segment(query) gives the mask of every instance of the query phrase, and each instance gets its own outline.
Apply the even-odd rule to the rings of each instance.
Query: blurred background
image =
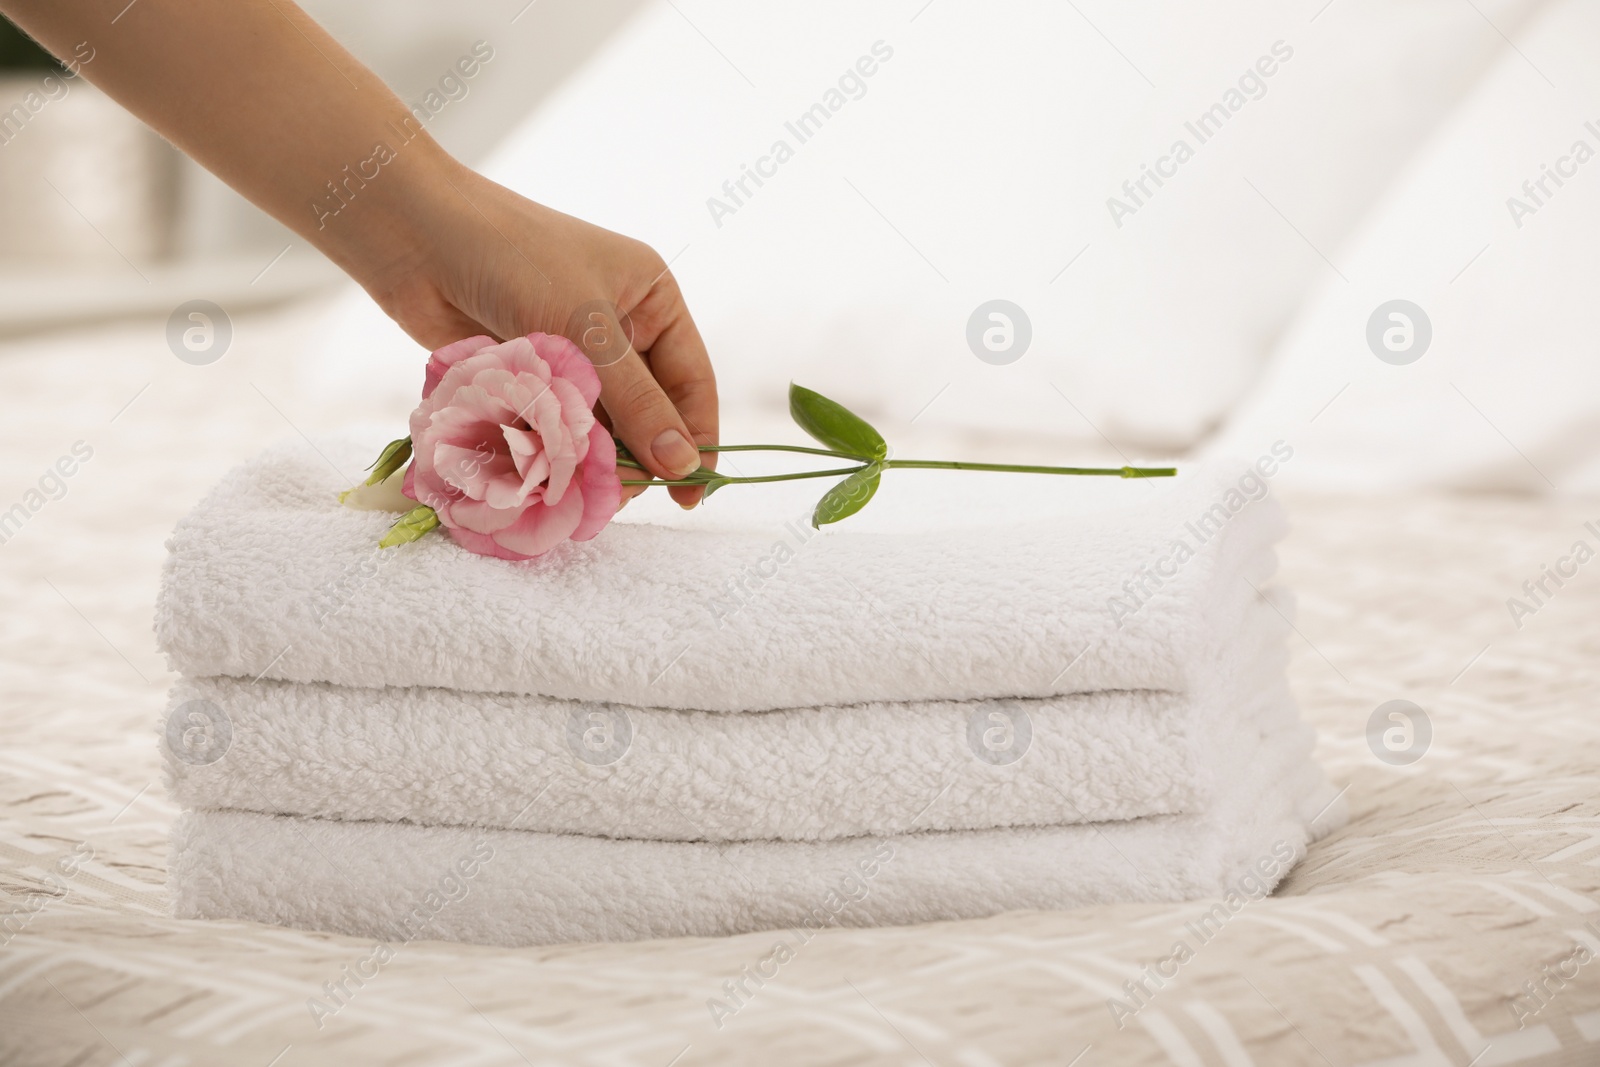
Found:
[[[671,263],[714,354],[732,436],[772,432],[791,378],[842,399],[922,451],[1078,459],[1260,454],[1280,440],[1295,451],[1282,481],[1315,490],[1457,489],[1588,494],[1600,483],[1600,362],[1595,359],[1600,152],[1600,10],[1579,0],[1231,0],[1214,4],[913,0],[745,6],[726,0],[463,0],[450,4],[313,0],[304,6],[411,104],[443,100],[428,128],[452,152],[533,199],[650,242]],[[74,436],[138,434],[164,458],[130,450],[118,478],[172,483],[173,507],[269,437],[398,426],[415,401],[424,354],[315,251],[164,144],[72,72],[48,61],[8,28],[0,48],[0,368],[28,416],[13,428],[0,491],[16,496]],[[446,82],[453,63],[482,42],[494,53],[475,79]]]
[[[870,416],[901,456],[1067,464],[1275,457],[1271,490],[1290,500],[1284,569],[1300,589],[1293,685],[1324,733],[1320,751],[1372,814],[1418,813],[1457,856],[1492,874],[1514,825],[1547,840],[1546,810],[1586,831],[1563,791],[1589,783],[1578,711],[1597,649],[1583,594],[1563,594],[1528,625],[1509,600],[1591,558],[1600,467],[1600,12],[1591,0],[701,0],[303,0],[304,6],[411,105],[428,105],[430,132],[459,157],[534,200],[651,243],[672,266],[718,366],[727,441],[803,441],[783,403],[793,379]],[[178,958],[153,918],[169,818],[151,744],[173,679],[150,626],[173,525],[236,465],[280,441],[357,434],[372,451],[399,435],[418,399],[425,355],[309,245],[252,208],[92,89],[93,58],[52,63],[0,26],[0,604],[0,752],[12,799],[46,815],[8,838],[25,867],[68,834],[115,842],[87,879],[139,912],[138,941],[154,961]],[[1374,779],[1371,709],[1402,695],[1429,707],[1433,761]],[[966,520],[998,528],[1000,506],[1089,499],[1083,480],[992,476],[955,502]],[[679,521],[708,526],[748,506],[775,532],[810,511],[766,485],[719,496]],[[91,896],[84,909],[73,961],[117,955],[117,916]],[[103,1037],[35,982],[15,995],[85,1049]],[[1353,852],[1387,864],[1427,844],[1408,830],[1356,842]],[[1462,1000],[1475,1023],[1525,976],[1478,967],[1484,994]],[[858,521],[871,522],[923,485],[908,471]],[[494,55],[471,80],[445,81],[481,41]],[[81,1002],[124,1049],[117,1008]],[[101,997],[127,983],[72,962]],[[1091,479],[1130,500],[1158,483]],[[1363,891],[1375,900],[1409,890],[1375,876]],[[629,505],[623,521],[654,518],[648,499]]]
[[[0,109],[0,225],[0,291],[5,294],[0,326],[12,333],[95,317],[166,311],[202,290],[240,310],[311,292],[326,292],[342,277],[325,259],[74,75],[83,65],[71,56],[58,63],[0,18]],[[472,1],[447,5],[404,0],[376,7],[347,0],[314,0],[302,6],[369,65],[408,103],[422,101],[474,41],[491,39],[515,58],[486,70],[455,100],[429,121],[429,131],[462,159],[478,160],[589,57],[639,6],[638,0],[603,0],[582,4]],[[262,266],[287,246],[293,252],[261,275]]]

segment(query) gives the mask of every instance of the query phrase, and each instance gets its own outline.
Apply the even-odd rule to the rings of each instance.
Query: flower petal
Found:
[[[431,354],[422,400],[409,417],[415,454],[402,483],[407,497],[432,506],[455,541],[467,550],[506,559],[530,559],[573,537],[588,540],[609,522],[620,501],[621,489],[612,437],[596,420],[593,409],[600,393],[598,373],[574,343],[557,335],[534,334],[497,343],[486,337],[469,338]]]
[[[615,445],[610,433],[602,426],[595,424],[591,429],[588,440],[588,453],[582,465],[581,483],[578,488],[584,503],[583,518],[570,537],[576,541],[591,539],[610,522],[620,505],[622,487],[616,461]]]
[[[521,485],[509,454],[503,450],[497,451],[483,447],[467,448],[448,443],[439,443],[434,450],[435,474],[473,500],[487,500],[492,487],[504,484],[511,486],[514,493],[520,491]],[[513,506],[521,502],[520,498],[512,503],[499,503],[494,506]]]
[[[446,526],[447,533],[460,547],[479,555],[494,557],[515,561],[527,560],[533,557],[520,554],[497,543],[492,537],[463,528]]]
[[[494,534],[496,542],[501,546],[530,558],[548,551],[569,538],[584,518],[583,500],[579,493],[567,493],[560,501],[553,504],[538,504],[528,507],[515,524]]]
[[[494,507],[486,502],[463,500],[452,504],[450,509],[452,524],[470,531],[487,535],[492,535],[514,524],[523,513],[520,507],[505,509]]]
[[[533,338],[541,336],[536,334],[510,340],[499,346],[496,354],[502,367],[516,374],[528,374],[547,386],[554,375],[551,365],[540,354]]]
[[[491,337],[479,335],[458,341],[434,351],[430,356],[425,369],[425,379],[422,395],[424,399],[428,398],[434,391],[450,367],[482,350],[495,344]]]
[[[497,440],[500,436],[497,427],[514,421],[515,408],[494,390],[472,383],[455,390],[448,404],[433,411],[427,422],[426,436],[434,440],[445,440],[468,447]]]
[[[583,396],[586,406],[592,409],[600,398],[600,382],[597,372],[592,363],[577,345],[564,336],[536,333],[529,335],[528,339],[536,351],[548,364],[554,378],[572,382]]]

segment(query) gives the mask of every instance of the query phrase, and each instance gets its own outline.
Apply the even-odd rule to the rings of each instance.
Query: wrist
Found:
[[[392,290],[436,251],[437,235],[458,226],[462,210],[471,210],[459,192],[473,173],[453,158],[426,133],[390,123],[387,137],[378,138],[363,157],[350,163],[317,191],[306,206],[304,235],[357,282],[383,302],[380,294]]]

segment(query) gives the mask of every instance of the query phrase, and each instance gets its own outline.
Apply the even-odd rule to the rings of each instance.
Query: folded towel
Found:
[[[1213,469],[1163,484],[1040,486],[1029,497],[1043,517],[1009,520],[1000,486],[931,477],[888,496],[872,517],[822,532],[714,502],[686,528],[626,521],[525,564],[479,558],[437,536],[387,552],[374,547],[390,517],[345,510],[334,499],[372,449],[333,443],[275,449],[232,474],[174,531],[158,609],[157,635],[181,681],[164,732],[172,794],[191,809],[175,824],[169,877],[178,916],[251,919],[407,942],[419,936],[512,945],[969,918],[1005,910],[1269,891],[1314,835],[1342,818],[1283,681],[1283,636],[1293,607],[1269,588],[1283,519],[1260,481]],[[193,759],[171,728],[196,718],[227,724],[230,743],[217,759]]]
[[[331,443],[276,448],[236,470],[179,524],[171,539],[156,623],[159,643],[179,673],[368,686],[420,686],[707,711],[738,711],[890,701],[1038,698],[1105,689],[1191,689],[1218,634],[1230,632],[1273,567],[1269,546],[1283,531],[1281,512],[1249,468],[1186,472],[1172,480],[1029,479],[1024,492],[1035,501],[1084,501],[1080,514],[1005,522],[1000,490],[1016,494],[1019,476],[902,471],[863,515],[825,531],[771,518],[733,529],[713,528],[729,489],[705,506],[702,525],[679,530],[616,521],[591,542],[564,545],[535,561],[515,563],[472,556],[438,535],[386,552],[373,547],[392,516],[343,509],[334,499],[375,452],[371,446]]]
[[[1057,825],[1199,811],[1211,801],[1233,752],[1254,749],[1264,732],[1295,711],[1284,680],[1289,600],[1275,594],[1275,603],[1257,603],[1196,691],[1120,690],[1028,700],[881,703],[736,714],[653,709],[435,689],[372,689],[225,678],[183,679],[172,689],[169,721],[185,721],[198,701],[206,719],[225,713],[232,737],[222,758],[202,763],[164,742],[170,796],[184,806],[352,820],[402,821],[662,840],[809,840],[859,836],[895,826],[944,791],[919,825],[928,831]]]
[[[809,842],[706,843],[621,840],[520,831],[336,821],[225,811],[186,812],[174,827],[170,882],[178,917],[242,919],[331,931],[397,943],[424,937],[512,946],[570,941],[725,935],[762,929],[893,924],[980,917],[1012,909],[1057,909],[1109,902],[1178,900],[1221,895],[1253,896],[1269,891],[1314,836],[1343,821],[1337,798],[1309,757],[1310,730],[1293,723],[1236,759],[1225,795],[1204,814],[1044,828],[920,833],[916,812],[892,835]],[[930,813],[945,801],[933,794],[924,802]]]

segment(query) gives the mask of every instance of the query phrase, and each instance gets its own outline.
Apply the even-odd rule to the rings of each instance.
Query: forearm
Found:
[[[645,245],[535,203],[453,162],[389,90],[288,0],[0,0],[0,9],[183,150],[318,247],[356,279],[411,337],[430,350],[481,335],[505,339],[546,332],[583,340],[600,380],[600,397],[616,434],[657,480],[677,479],[702,463],[695,445],[716,443],[718,412],[714,377],[705,347],[666,261]],[[670,493],[687,507],[701,497],[699,485],[674,485]],[[590,324],[597,315],[608,327],[592,342]]]
[[[129,7],[126,0],[0,0],[0,9],[57,55],[70,58],[85,41],[93,54],[79,72],[239,192],[310,241],[365,285],[379,284],[376,275],[416,255],[420,216],[449,202],[456,165],[388,88],[289,0],[141,0]]]

